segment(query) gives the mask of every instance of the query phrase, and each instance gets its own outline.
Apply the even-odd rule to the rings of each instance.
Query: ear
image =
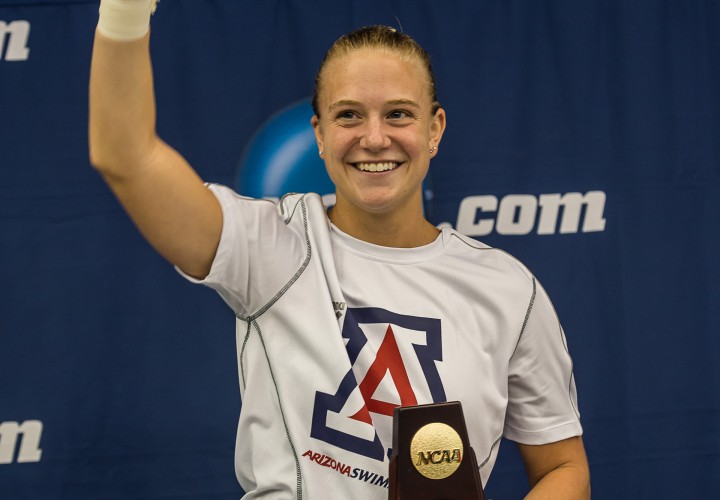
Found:
[[[431,145],[437,148],[438,147],[446,127],[446,116],[445,112],[443,108],[438,108],[431,120],[430,131],[430,139]]]
[[[323,151],[323,145],[324,143],[322,129],[318,115],[312,115],[311,122],[319,151]]]

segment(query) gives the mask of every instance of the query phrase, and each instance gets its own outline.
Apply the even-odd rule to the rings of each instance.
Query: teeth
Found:
[[[381,172],[393,169],[398,166],[398,162],[385,162],[381,163],[357,163],[356,166],[359,170],[363,171],[374,172]]]

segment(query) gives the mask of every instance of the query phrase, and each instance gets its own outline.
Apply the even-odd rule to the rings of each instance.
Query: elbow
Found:
[[[91,167],[102,176],[105,181],[111,183],[112,180],[122,178],[124,174],[117,157],[114,157],[110,154],[103,152],[101,148],[94,147],[90,143],[89,150],[89,162]]]
[[[95,131],[91,128],[89,134],[88,146],[89,164],[107,180],[114,179],[122,179],[133,175],[140,170],[149,162],[160,140],[155,136],[143,138],[114,135],[108,135]]]
[[[104,135],[98,131],[93,129],[92,123],[88,135],[88,147],[89,163],[95,170],[104,175],[110,174],[114,172],[119,172],[118,164],[121,160],[121,156],[117,147],[113,147],[113,143],[118,141]]]
[[[89,162],[91,166],[97,171],[102,172],[106,164],[103,160],[103,156],[99,152],[98,148],[93,143],[92,138],[90,138],[88,146]]]

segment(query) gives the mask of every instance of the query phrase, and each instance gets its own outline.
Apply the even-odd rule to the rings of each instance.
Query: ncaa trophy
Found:
[[[393,438],[389,477],[389,500],[485,500],[475,454],[469,444],[466,426],[460,402],[448,402],[408,407],[395,407],[393,418]]]

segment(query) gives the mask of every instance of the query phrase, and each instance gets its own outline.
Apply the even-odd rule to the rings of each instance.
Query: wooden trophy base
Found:
[[[395,408],[393,419],[393,444],[389,475],[389,500],[485,500],[474,450],[470,447],[461,405],[458,401],[426,405]]]

